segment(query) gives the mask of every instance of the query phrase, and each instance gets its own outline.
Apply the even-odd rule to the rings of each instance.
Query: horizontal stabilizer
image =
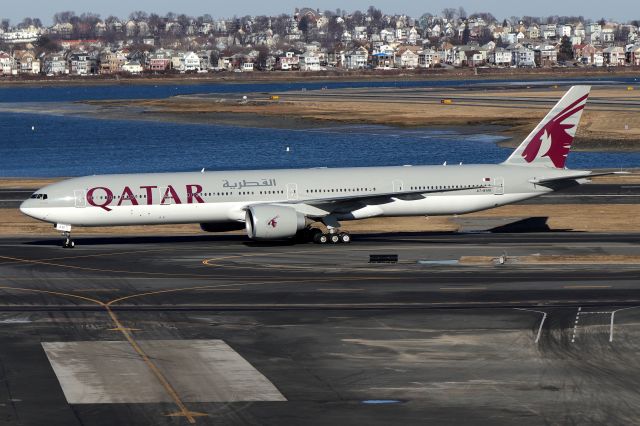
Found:
[[[534,178],[529,180],[530,183],[536,184],[540,184],[563,181],[581,179],[589,178],[598,176],[630,174],[629,172],[620,171],[614,172],[602,172],[594,173],[588,171],[584,172],[577,172],[573,174],[569,175],[547,178]]]

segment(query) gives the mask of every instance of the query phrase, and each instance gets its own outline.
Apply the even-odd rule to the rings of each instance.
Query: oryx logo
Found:
[[[537,159],[544,157],[548,157],[556,168],[563,168],[577,129],[577,120],[569,120],[574,122],[566,123],[566,121],[583,110],[588,95],[584,95],[564,109],[544,125],[533,137],[522,153],[522,157],[529,163]]]
[[[278,218],[279,220],[279,216],[275,216],[277,217],[274,217],[267,222],[268,226],[271,226],[272,228],[276,228],[278,223],[277,220]]]

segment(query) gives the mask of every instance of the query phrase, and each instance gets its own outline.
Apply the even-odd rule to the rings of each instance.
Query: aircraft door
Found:
[[[290,183],[286,185],[287,195],[287,200],[298,200],[298,195],[297,184],[293,183]]]
[[[75,207],[78,208],[85,208],[86,206],[86,198],[85,191],[83,190],[74,190]]]
[[[393,183],[393,192],[402,192],[403,190],[403,181],[399,180],[394,180]]]
[[[503,195],[504,193],[504,178],[502,177],[496,177],[493,182],[494,188],[494,194],[497,195]]]

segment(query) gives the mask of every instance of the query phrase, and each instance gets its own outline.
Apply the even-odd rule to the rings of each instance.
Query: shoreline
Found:
[[[525,79],[533,81],[558,80],[577,78],[640,78],[640,67],[570,68],[536,68],[532,69],[512,68],[479,68],[439,69],[340,71],[335,70],[315,72],[285,71],[276,71],[243,73],[221,72],[202,74],[145,74],[137,76],[104,75],[88,76],[44,77],[16,77],[10,76],[0,77],[0,88],[17,87],[64,86],[94,86],[120,84],[124,85],[193,84],[236,84],[298,82],[309,82],[320,83],[324,82],[375,81],[419,81],[424,80],[437,81],[478,80],[512,80]]]
[[[98,114],[118,118],[156,120],[166,122],[278,128],[311,128],[319,126],[335,126],[356,124],[379,125],[403,128],[426,128],[430,127],[467,128],[474,127],[500,129],[491,133],[507,139],[497,142],[498,146],[513,148],[530,132],[564,93],[565,89],[557,86],[532,89],[511,86],[507,88],[425,88],[417,89],[397,88],[335,89],[262,93],[247,93],[247,101],[238,94],[226,94],[184,95],[161,99],[150,99],[81,101],[80,104],[95,108]],[[640,91],[618,86],[595,86],[592,90],[591,104],[584,114],[573,147],[575,151],[616,152],[640,152]],[[441,99],[450,99],[450,104],[443,105]]]

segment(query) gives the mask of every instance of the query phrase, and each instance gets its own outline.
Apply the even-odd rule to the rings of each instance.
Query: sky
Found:
[[[248,15],[276,15],[282,13],[291,14],[295,7],[307,7],[318,8],[322,11],[340,8],[351,11],[356,9],[365,10],[372,5],[389,14],[407,14],[416,18],[427,12],[436,14],[446,7],[464,7],[467,13],[480,12],[490,12],[499,19],[515,16],[545,16],[554,15],[581,16],[594,19],[605,18],[624,22],[636,19],[640,20],[640,8],[635,0],[582,1],[570,0],[561,1],[553,0],[520,1],[488,0],[432,0],[428,1],[408,0],[290,0],[279,1],[245,0],[236,2],[196,0],[167,1],[163,0],[82,0],[27,0],[23,1],[3,1],[0,5],[0,18],[8,18],[15,24],[27,16],[41,19],[45,25],[50,24],[55,12],[70,10],[80,14],[84,12],[98,13],[103,19],[112,14],[125,19],[134,10],[157,13],[163,15],[170,11],[195,16],[209,14],[216,18],[225,18]]]

